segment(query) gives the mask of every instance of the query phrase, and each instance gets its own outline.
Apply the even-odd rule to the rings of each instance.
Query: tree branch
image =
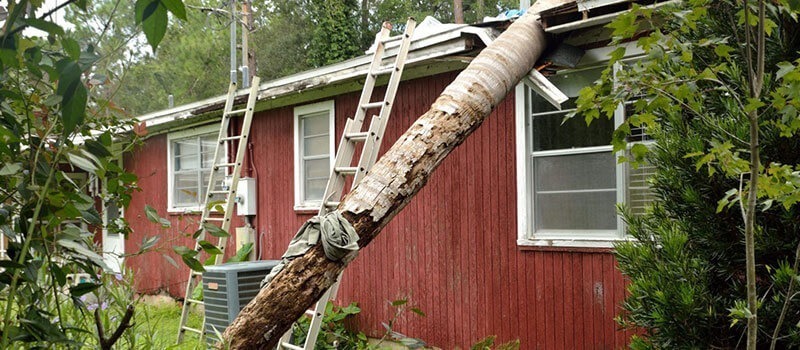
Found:
[[[78,0],[67,0],[67,1],[57,6],[53,9],[45,13],[37,19],[43,20],[66,6],[77,1]],[[23,30],[29,26],[28,24],[24,24],[20,26],[3,35],[4,38],[9,35],[13,35]]]
[[[110,338],[106,339],[104,333],[99,313],[100,309],[96,309],[94,313],[95,321],[98,332],[99,343],[102,350],[111,350],[113,346],[119,339],[121,337],[125,330],[133,326],[131,320],[134,314],[134,308],[132,304],[126,308],[126,311],[119,325]]]
[[[798,243],[796,250],[795,259],[793,267],[793,271],[795,275],[790,279],[789,284],[783,306],[778,320],[774,330],[773,331],[772,338],[770,346],[770,350],[774,350],[776,347],[778,339],[778,336],[788,310],[790,303],[793,298],[794,294],[795,282],[796,277],[800,263],[800,243]]]

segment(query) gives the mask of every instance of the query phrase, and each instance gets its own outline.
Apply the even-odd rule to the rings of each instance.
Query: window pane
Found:
[[[329,138],[326,134],[321,136],[308,137],[304,139],[304,156],[325,155],[329,154]]]
[[[187,139],[183,139],[174,141],[173,145],[175,152],[175,156],[188,155],[197,154],[198,150],[197,140],[194,138],[189,138]]]
[[[329,134],[329,121],[328,123],[329,115],[329,111],[324,111],[302,117],[302,122],[303,126],[302,130],[303,132],[303,136],[308,136],[324,134]]]
[[[595,120],[588,126],[583,118],[579,117],[575,117],[564,121],[564,114],[559,113],[554,115],[536,116],[533,117],[532,133],[533,137],[533,151],[539,151],[585,147],[610,145],[612,133],[614,129],[614,121],[604,117]]]
[[[213,165],[213,158],[215,150],[216,144],[216,135],[212,134],[201,136],[201,150],[202,168],[211,168]]]
[[[328,158],[323,159],[307,160],[303,161],[304,173],[304,178],[309,179],[328,178],[330,174],[330,164]]]
[[[615,209],[616,191],[598,192],[558,193],[539,194],[535,195],[535,202],[534,206],[536,231],[561,230],[615,230],[617,226]]]
[[[179,206],[184,207],[197,205],[198,201],[200,197],[199,188],[197,181],[197,175],[194,171],[189,173],[181,173],[175,175],[173,191],[173,201],[176,207]]]
[[[611,152],[594,153],[539,157],[534,157],[534,175],[535,191],[549,191],[595,189],[612,189],[616,187],[615,175],[616,171],[615,158]]]
[[[322,179],[306,180],[304,185],[305,201],[316,201],[321,200],[324,193],[325,187],[327,183],[327,177]]]
[[[201,190],[202,195],[205,197],[208,183],[210,179],[211,170],[206,170],[202,172],[202,178],[203,184]],[[214,186],[214,190],[222,190],[222,184],[224,180],[225,176],[223,175],[222,170],[218,170],[215,176],[217,180]],[[213,194],[211,201],[224,201],[226,197],[222,194]],[[202,202],[197,203],[201,204]]]
[[[192,170],[199,169],[200,164],[199,164],[197,155],[186,155],[175,158],[175,171]]]

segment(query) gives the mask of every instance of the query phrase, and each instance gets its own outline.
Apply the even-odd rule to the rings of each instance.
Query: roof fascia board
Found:
[[[263,83],[259,89],[259,99],[276,99],[289,93],[304,91],[317,86],[344,81],[365,75],[367,71],[372,56],[366,55],[357,58]],[[412,43],[407,62],[408,65],[465,51],[471,48],[464,34],[472,34],[476,36],[487,45],[495,37],[491,29],[466,26],[421,39]],[[193,118],[197,116],[196,111],[224,102],[225,96],[221,95],[192,103],[165,110],[155,112],[142,116],[138,119],[150,127],[170,122],[174,120]],[[387,61],[396,54],[396,47],[387,57]],[[238,96],[246,94],[246,91],[240,91]],[[310,83],[303,87],[303,82]]]
[[[558,34],[579,29],[610,23],[621,14],[630,12],[632,10],[627,10],[619,12],[611,13],[578,21],[563,24],[551,27],[545,29],[545,32],[549,33]],[[659,2],[651,5],[641,6],[641,8],[652,9],[656,9],[665,6],[680,3],[681,0],[670,0],[663,2]]]
[[[347,93],[359,91],[363,88],[363,82],[358,79],[352,79],[335,84],[322,84],[318,86],[312,86],[301,94],[296,92],[284,94],[280,97],[272,97],[259,101],[256,111],[268,110],[301,103],[328,98]],[[407,80],[449,72],[465,68],[468,63],[462,59],[435,58],[433,62],[417,65],[413,67],[407,67],[402,80]],[[220,114],[218,110],[199,114],[192,114],[190,118],[175,118],[171,120],[165,120],[157,124],[148,125],[148,136],[152,136],[210,122],[212,120],[219,120]],[[375,86],[385,85],[389,77],[380,77]]]

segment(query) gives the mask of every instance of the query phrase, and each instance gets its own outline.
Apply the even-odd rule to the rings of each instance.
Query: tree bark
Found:
[[[337,210],[354,226],[360,237],[359,246],[363,249],[375,238],[380,231],[413,197],[426,183],[431,173],[454,148],[459,145],[481,124],[494,108],[532,68],[546,46],[545,34],[531,13],[518,20],[477,56],[463,72],[450,84],[433,104],[386,153],[359,184],[345,197]],[[333,283],[347,263],[327,260],[319,244],[303,256],[294,260],[242,310],[238,317],[227,329],[224,336],[231,349],[265,349],[274,347],[280,337]]]
[[[464,22],[463,4],[463,0],[453,0],[454,22],[457,24],[463,24]]]

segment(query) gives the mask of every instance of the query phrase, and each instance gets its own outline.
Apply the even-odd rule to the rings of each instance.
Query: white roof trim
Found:
[[[342,62],[299,73],[263,83],[259,88],[259,100],[273,99],[322,85],[328,85],[366,75],[373,55],[364,55]],[[406,64],[427,61],[439,57],[443,57],[464,51],[465,39],[464,34],[476,35],[487,47],[497,35],[492,28],[483,28],[468,26],[457,27],[447,27],[441,32],[412,39]],[[150,127],[182,119],[189,119],[195,116],[197,110],[224,103],[226,94],[214,97],[164,110],[148,113],[137,118]],[[398,52],[398,47],[387,47],[387,58],[394,56]],[[248,92],[242,89],[239,94],[243,95]],[[453,40],[457,41],[458,45],[451,44]]]

